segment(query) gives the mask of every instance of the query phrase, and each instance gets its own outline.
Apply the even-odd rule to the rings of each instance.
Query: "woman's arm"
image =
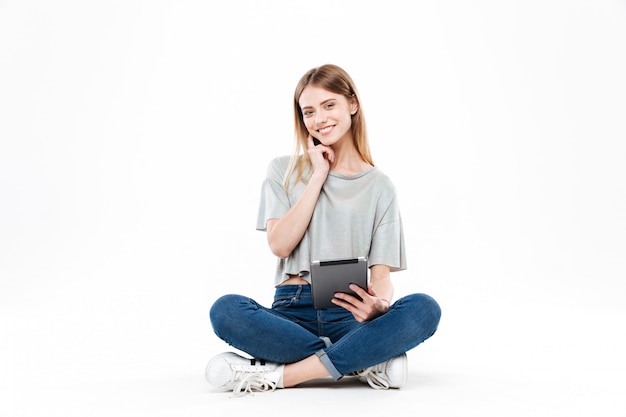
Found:
[[[281,219],[269,219],[267,225],[267,236],[269,247],[273,254],[281,258],[286,258],[298,244],[302,238],[309,224],[318,198],[322,187],[326,179],[326,176],[316,175],[314,173],[302,194],[291,209]]]
[[[308,136],[308,154],[312,165],[313,173],[305,189],[292,208],[281,219],[270,219],[267,223],[267,236],[269,247],[273,254],[281,258],[287,258],[303,237],[309,225],[317,201],[330,169],[330,164],[334,159],[334,152],[332,148],[322,145],[314,146],[312,136]]]
[[[376,295],[378,297],[386,301],[389,305],[393,299],[394,289],[390,275],[390,267],[386,265],[379,265],[373,265],[370,269],[370,281],[373,291]]]

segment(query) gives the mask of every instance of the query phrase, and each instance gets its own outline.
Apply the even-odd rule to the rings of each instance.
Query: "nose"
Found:
[[[326,122],[327,118],[327,117],[324,112],[320,111],[316,111],[318,112],[315,112],[315,121],[316,125],[320,125]]]

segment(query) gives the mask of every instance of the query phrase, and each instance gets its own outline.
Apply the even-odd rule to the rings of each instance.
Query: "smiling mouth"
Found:
[[[334,126],[331,125],[318,130],[319,133],[323,135],[327,134],[331,132]]]

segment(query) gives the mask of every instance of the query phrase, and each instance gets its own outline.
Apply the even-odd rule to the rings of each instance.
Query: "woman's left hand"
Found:
[[[350,289],[356,293],[362,299],[360,300],[355,296],[345,293],[336,293],[332,301],[335,305],[342,307],[351,312],[358,322],[364,322],[369,321],[387,312],[390,307],[389,301],[377,296],[373,288],[372,283],[369,283],[367,291],[354,284],[350,284]]]

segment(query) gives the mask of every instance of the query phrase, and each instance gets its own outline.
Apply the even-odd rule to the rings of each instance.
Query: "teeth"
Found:
[[[329,126],[319,130],[319,132],[323,134],[328,133],[331,129],[332,131],[332,126]]]

